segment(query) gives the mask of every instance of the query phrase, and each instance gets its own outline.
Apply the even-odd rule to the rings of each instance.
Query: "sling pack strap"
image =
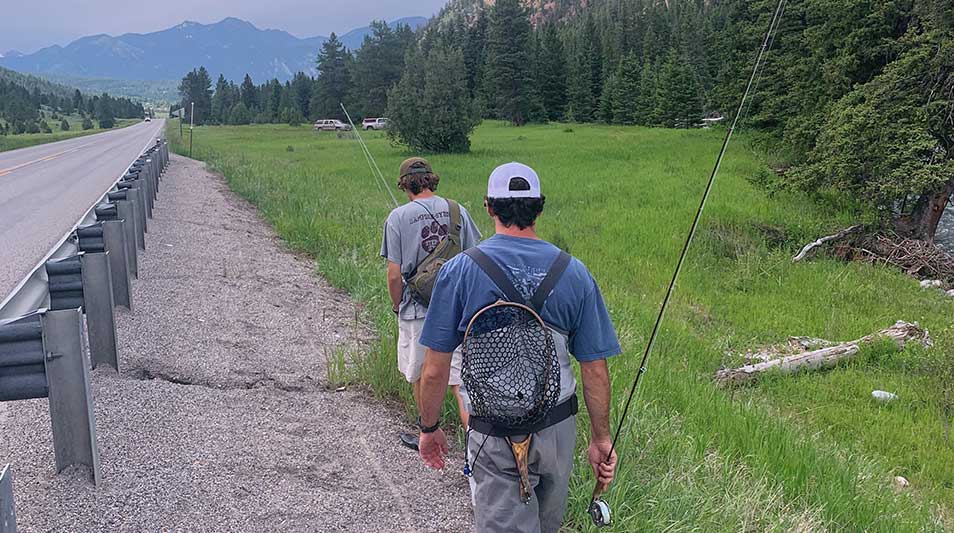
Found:
[[[476,246],[464,251],[491,279],[504,293],[507,299],[514,303],[528,303],[499,265]],[[530,299],[529,305],[536,311],[540,313],[546,300],[570,263],[571,256],[562,250],[549,269],[547,274]]]
[[[462,228],[462,222],[460,206],[456,201],[449,199],[445,199],[448,204],[450,219],[448,230],[448,238],[452,239],[451,243],[455,243],[459,250],[463,251],[463,244],[460,237]],[[430,261],[435,254],[439,253],[439,247],[430,253],[416,265],[412,271],[404,276],[405,281],[409,280],[416,275],[420,265]],[[439,225],[441,225],[425,204],[415,200],[414,203],[422,207],[435,222]]]
[[[462,229],[462,225],[460,205],[456,201],[449,199],[444,199],[447,200],[450,219],[450,223],[448,229],[449,235],[459,241],[460,234]],[[435,222],[440,224],[432,212],[428,209],[426,205],[416,200],[413,202],[422,207]]]

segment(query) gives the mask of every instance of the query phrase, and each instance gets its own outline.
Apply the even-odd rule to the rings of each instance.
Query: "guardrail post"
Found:
[[[11,467],[8,463],[0,472],[0,533],[16,533],[17,529],[16,523],[15,504],[13,493],[13,475]]]
[[[111,280],[107,253],[85,253],[56,261],[47,261],[46,268],[49,281],[50,304],[51,310],[62,310],[81,308],[86,315],[89,334],[89,342],[93,369],[100,363],[106,363],[118,370],[118,360]]]
[[[81,255],[84,305],[88,325],[92,367],[96,368],[99,363],[106,363],[118,371],[119,367],[117,348],[111,273],[109,261],[110,252],[86,254]]]
[[[99,221],[95,224],[78,227],[76,231],[79,251],[87,253],[99,253],[110,252],[109,259],[109,266],[112,282],[111,290],[116,303],[129,309],[129,270],[124,241],[124,234],[116,212],[116,207],[112,204],[101,204],[94,209]]]
[[[126,234],[124,228],[124,222],[120,220],[103,221],[103,236],[106,250],[109,255],[109,269],[112,282],[114,303],[131,311],[132,309],[130,271],[130,261],[128,255],[128,248],[126,244]]]
[[[88,368],[84,352],[82,315],[79,308],[67,310],[48,311],[42,315],[42,335],[46,378],[49,384],[49,403],[52,426],[56,471],[60,472],[73,465],[84,465],[88,467],[94,484],[99,484],[101,476]]]
[[[121,181],[116,185],[121,189],[127,191],[127,198],[135,203],[135,208],[137,221],[136,226],[136,243],[139,250],[146,250],[144,236],[147,231],[147,219],[145,211],[145,205],[141,187],[139,185],[139,180],[135,179],[131,179],[126,181]]]
[[[117,212],[118,220],[121,221],[124,237],[123,241],[126,247],[126,253],[131,275],[138,280],[138,268],[137,229],[138,221],[135,211],[136,203],[129,200],[118,200],[114,202],[117,208]],[[129,310],[132,310],[132,299],[130,290]]]

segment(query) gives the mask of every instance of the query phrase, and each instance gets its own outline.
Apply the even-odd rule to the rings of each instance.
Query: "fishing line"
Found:
[[[773,20],[772,24],[769,31],[771,35],[766,52],[766,54],[770,53],[773,46],[778,29],[784,15],[787,4],[787,0],[781,0],[782,5],[781,10],[776,12],[776,16],[777,20]],[[753,95],[757,94],[759,85],[765,70],[764,64],[758,74],[753,87],[752,90]],[[740,121],[744,123],[745,119],[748,115],[755,97],[753,96],[746,105],[745,110]]]
[[[373,176],[378,179],[388,193],[396,208],[400,205],[393,193],[390,189],[382,173],[369,149],[360,134],[343,103],[339,103],[347,118],[354,134],[363,150],[371,168]]]
[[[658,314],[638,370],[624,407],[610,451],[607,455],[606,462],[610,461],[617,446],[629,409],[637,391],[641,376],[646,372],[646,368],[677,281],[686,259],[690,246],[698,228],[701,218],[728,147],[758,73],[773,34],[777,27],[785,0],[779,0],[774,15],[767,31],[733,121],[725,136],[719,153],[709,178],[702,198],[693,220],[692,224]],[[597,481],[589,511],[596,526],[604,526],[610,524],[609,507],[600,497],[605,487]]]

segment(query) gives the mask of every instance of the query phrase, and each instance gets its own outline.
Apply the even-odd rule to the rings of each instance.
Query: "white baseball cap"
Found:
[[[539,178],[535,171],[528,166],[517,162],[512,162],[497,167],[489,176],[487,196],[491,198],[540,198],[542,193]]]

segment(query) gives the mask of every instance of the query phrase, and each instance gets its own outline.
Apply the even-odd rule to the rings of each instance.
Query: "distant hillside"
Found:
[[[4,68],[0,66],[0,81],[12,83],[25,88],[31,92],[38,91],[42,93],[54,95],[60,98],[72,98],[76,89],[61,84],[52,82],[32,75],[27,75]]]
[[[220,73],[230,80],[241,80],[247,72],[256,80],[278,79],[284,81],[291,79],[299,70],[314,76],[316,55],[327,37],[321,36],[301,39],[281,30],[262,30],[250,23],[236,18],[227,18],[219,22],[207,25],[188,21],[166,30],[143,34],[130,33],[119,36],[99,35],[81,38],[64,47],[54,45],[25,56],[0,57],[0,65],[21,72],[64,79],[153,81],[180,79],[184,72],[204,65],[214,76]],[[370,30],[366,27],[345,33],[342,38],[347,47],[357,48]],[[418,27],[427,22],[421,16],[394,21]]]

